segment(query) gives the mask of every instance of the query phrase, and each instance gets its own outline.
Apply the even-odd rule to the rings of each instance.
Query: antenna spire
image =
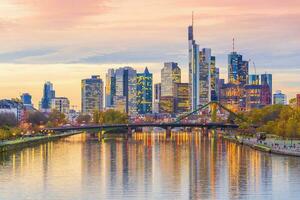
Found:
[[[194,24],[194,11],[192,11],[192,28]]]
[[[235,52],[235,38],[233,38],[232,43],[233,52]]]

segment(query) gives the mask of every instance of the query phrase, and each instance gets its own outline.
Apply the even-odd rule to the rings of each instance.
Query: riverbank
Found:
[[[275,141],[270,142],[270,141],[263,142],[261,143],[257,142],[255,138],[248,139],[242,138],[237,138],[230,136],[223,136],[222,138],[228,141],[233,142],[238,144],[247,146],[253,149],[268,153],[279,154],[277,155],[293,156],[300,157],[300,147],[291,145],[290,146],[286,145],[284,141],[279,141],[273,142]]]
[[[60,139],[66,137],[71,136],[75,134],[78,134],[78,132],[67,132],[69,133],[65,133],[53,135],[28,137],[20,138],[13,140],[9,140],[1,142],[0,143],[0,153],[3,152],[11,151],[20,149],[33,146],[39,144],[43,143]]]

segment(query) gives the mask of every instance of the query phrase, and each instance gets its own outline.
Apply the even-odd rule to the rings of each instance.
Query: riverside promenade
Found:
[[[300,157],[300,140],[293,140],[291,143],[291,140],[281,140],[270,138],[265,139],[267,140],[262,141],[255,138],[248,138],[229,136],[224,136],[223,138],[230,141],[244,145],[248,146],[254,149],[270,153],[279,154],[281,155],[294,156]]]
[[[78,134],[78,131],[70,131],[72,132],[67,132],[59,134],[51,135],[39,136],[27,137],[19,138],[12,140],[8,140],[0,142],[0,153],[3,152],[11,151],[15,150],[32,146],[46,142],[53,141],[62,138],[70,136],[76,134]]]

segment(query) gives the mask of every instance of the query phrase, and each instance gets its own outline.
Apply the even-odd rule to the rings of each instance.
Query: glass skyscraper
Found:
[[[244,85],[248,83],[248,79],[249,65],[248,61],[243,61],[242,55],[241,55],[236,52],[233,52],[228,55],[228,79],[230,83],[236,84],[240,84]]]
[[[53,88],[53,84],[49,81],[45,83],[44,86],[43,92],[43,96],[40,103],[40,109],[45,112],[47,112],[51,110],[51,101],[54,97],[55,99],[55,92]]]
[[[200,96],[199,91],[199,79],[200,74],[199,63],[200,65],[199,56],[199,46],[194,39],[193,30],[193,22],[192,25],[188,27],[188,40],[189,68],[189,88],[190,100],[190,104],[191,110],[193,110],[197,109],[200,101],[199,96]]]
[[[120,107],[116,101],[115,103],[115,107],[119,110],[123,110],[130,115],[138,114],[137,113],[137,98],[136,94],[137,84],[137,75],[136,70],[130,67],[122,67],[124,68],[120,68],[115,71],[116,81],[116,94],[115,99],[118,100],[122,101],[122,105],[126,106],[123,108]]]
[[[88,114],[92,114],[95,110],[99,111],[103,110],[103,82],[100,76],[95,75],[91,77],[92,78],[82,80],[81,83],[81,106],[82,112]]]
[[[114,69],[109,69],[106,75],[105,95],[105,100],[106,108],[110,108],[114,106],[114,97],[116,94],[116,77]]]
[[[249,75],[249,85],[259,85],[260,83],[259,75],[254,74],[250,74],[252,75]]]
[[[274,93],[273,92],[272,83],[272,74],[270,74],[264,73],[266,74],[261,74],[261,85],[268,85],[270,90],[270,94]]]
[[[178,64],[173,62],[168,62],[170,63],[164,63],[164,66],[162,70],[161,71],[161,96],[167,97],[165,96],[170,96],[174,97],[174,93],[175,83],[181,83],[181,70],[178,66]]]
[[[198,105],[204,105],[210,102],[211,100],[211,66],[212,62],[211,57],[211,49],[207,48],[204,48],[203,50],[199,52],[200,61],[199,70],[200,68],[199,75],[199,88],[198,86],[199,94],[199,100]]]
[[[139,114],[148,114],[152,113],[152,93],[153,79],[152,75],[149,71],[147,67],[146,66],[144,73],[138,73],[137,76],[137,109]]]

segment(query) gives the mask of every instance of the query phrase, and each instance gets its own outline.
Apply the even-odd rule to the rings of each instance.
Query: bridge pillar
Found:
[[[166,129],[166,138],[171,138],[172,128],[173,127],[168,126]]]
[[[132,128],[128,126],[127,130],[127,134],[128,136],[132,136]]]

